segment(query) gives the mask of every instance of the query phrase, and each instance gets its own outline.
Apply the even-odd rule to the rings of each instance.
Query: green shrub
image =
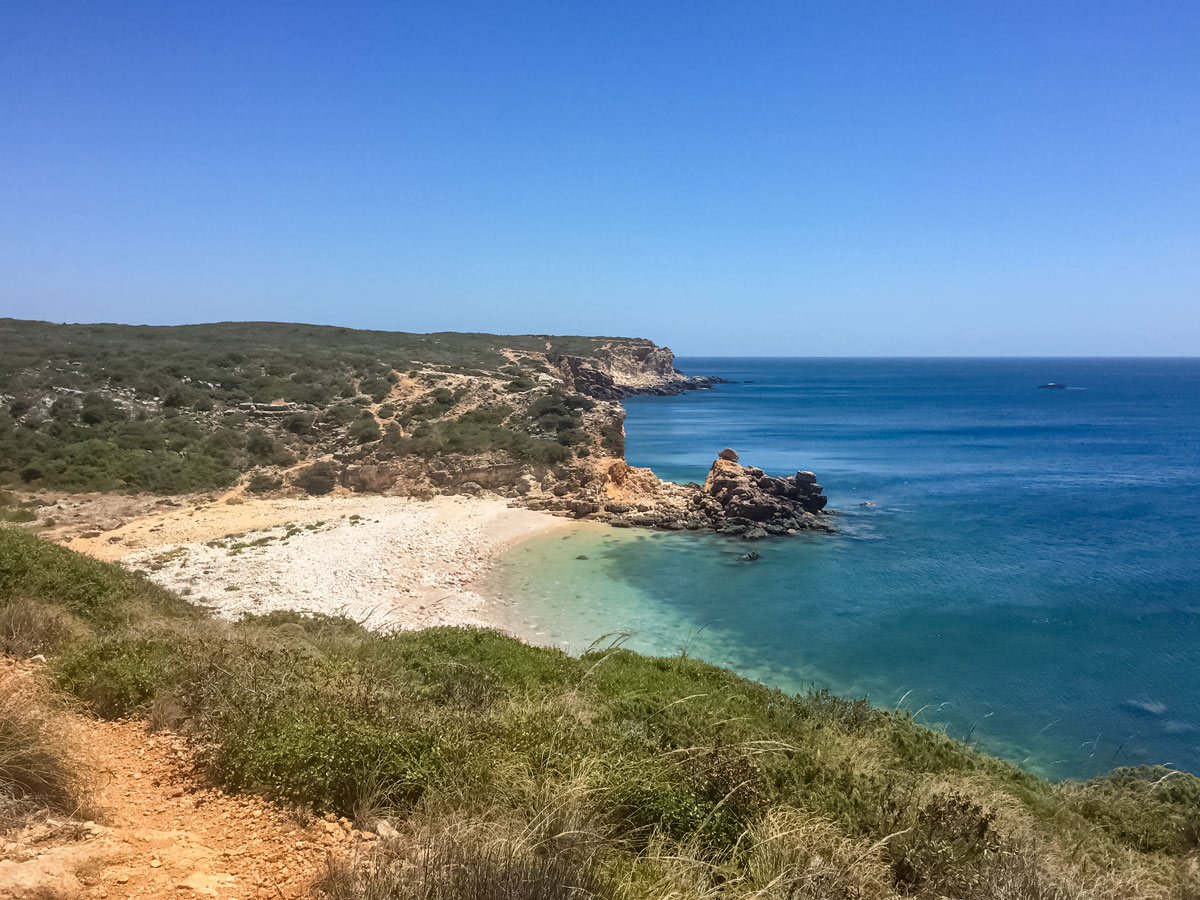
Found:
[[[171,593],[158,587],[139,575],[71,551],[19,529],[0,526],[0,604],[6,605],[22,602],[50,602],[52,606],[93,625],[110,628],[134,615],[168,615],[187,618],[195,615],[194,608]]]
[[[342,426],[347,425],[353,421],[358,417],[360,410],[352,404],[339,404],[329,408],[321,418],[322,423],[333,426]]]
[[[603,426],[601,430],[601,444],[605,451],[611,456],[623,459],[625,451],[625,434],[622,422],[617,420]]]
[[[921,806],[905,831],[887,845],[887,852],[891,860],[895,883],[907,894],[919,890],[938,896],[961,896],[981,883],[986,861],[1000,852],[1001,846],[995,827],[995,816],[969,797],[955,791],[936,795]]]
[[[274,477],[262,472],[253,474],[247,484],[246,489],[248,492],[257,494],[266,493],[276,490],[282,487],[283,479],[278,477]]]
[[[311,495],[321,495],[329,493],[333,490],[337,483],[338,470],[336,465],[329,461],[321,461],[304,468],[294,477],[294,483]]]
[[[1200,848],[1200,779],[1185,773],[1159,766],[1119,768],[1108,774],[1066,789],[1066,797],[1075,810],[1124,844],[1143,852],[1185,854]]]
[[[122,717],[144,712],[161,686],[171,683],[180,667],[188,657],[177,641],[168,637],[141,638],[131,637],[105,639],[78,645],[64,655],[55,666],[60,687],[83,700],[99,715],[107,717]]]
[[[373,416],[369,414],[353,422],[348,431],[348,437],[357,443],[363,444],[377,441],[382,437],[382,433]]]
[[[253,456],[260,458],[267,458],[275,451],[276,441],[260,427],[254,427],[248,433],[246,439],[246,450]]]
[[[284,423],[286,430],[293,434],[302,435],[310,433],[316,420],[315,414],[311,413],[296,413],[288,416]]]

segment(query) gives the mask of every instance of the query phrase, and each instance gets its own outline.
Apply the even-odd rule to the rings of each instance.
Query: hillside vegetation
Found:
[[[563,357],[602,360],[612,345],[652,348],[651,342],[625,339],[444,333],[425,335],[279,323],[230,323],[188,326],[67,325],[3,319],[0,329],[0,485],[75,491],[131,490],[178,493],[225,487],[254,470],[258,491],[280,487],[296,466],[337,454],[340,462],[368,457],[426,459],[449,453],[474,454],[495,452],[513,460],[547,466],[567,463],[587,444],[581,416],[593,402],[564,388],[553,367]],[[297,485],[323,486],[327,480],[319,477]]]
[[[966,898],[1200,898],[1200,779],[1164,769],[1125,769],[1086,783],[1051,784],[896,714],[819,692],[792,697],[685,656],[651,659],[622,649],[612,638],[577,658],[485,631],[453,628],[382,636],[346,620],[281,614],[222,624],[136,573],[72,553],[17,528],[0,526],[0,649],[12,656],[47,653],[55,684],[103,717],[140,715],[189,736],[211,778],[231,788],[263,793],[306,807],[354,816],[365,826],[386,818],[400,834],[364,856],[331,864],[320,889],[333,898],[591,897]]]

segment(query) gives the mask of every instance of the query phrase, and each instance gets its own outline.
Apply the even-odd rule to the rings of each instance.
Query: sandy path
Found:
[[[143,723],[111,723],[81,719],[80,732],[102,786],[99,801],[101,820],[97,823],[74,824],[51,822],[30,827],[7,842],[0,838],[0,896],[16,900],[52,898],[150,898],[189,897],[247,898],[268,897],[285,900],[308,896],[312,880],[319,874],[328,853],[342,851],[374,836],[353,830],[348,823],[297,818],[257,797],[229,796],[205,786],[190,775],[187,755],[180,738],[146,733]]]
[[[68,547],[145,571],[152,579],[225,618],[277,610],[296,610],[346,615],[374,628],[415,628],[446,624],[489,624],[485,598],[471,587],[487,571],[496,555],[514,543],[547,530],[572,526],[569,520],[510,506],[495,498],[440,497],[427,501],[369,495],[253,500],[154,509],[96,537],[70,539]]]

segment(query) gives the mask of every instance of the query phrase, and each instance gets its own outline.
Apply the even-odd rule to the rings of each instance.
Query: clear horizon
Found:
[[[1186,3],[893,6],[853,3],[832,8],[612,3],[596,9],[535,2],[404,7],[368,2],[255,9],[221,1],[198,8],[135,2],[113,9],[66,2],[0,5],[0,114],[0,316],[61,321],[285,320],[379,330],[643,335],[686,356],[913,357],[1191,357],[1200,345],[1200,41],[1200,7]]]
[[[674,352],[677,361],[681,358],[722,359],[820,359],[862,360],[907,359],[915,360],[960,359],[982,360],[1095,359],[1130,360],[1142,359],[1191,361],[1200,359],[1200,355],[1149,354],[1145,355],[1089,354],[1026,355],[1016,354],[985,355],[945,354],[907,355],[901,354],[879,355],[827,354],[799,355],[795,354],[748,354],[682,353],[665,341],[646,335],[591,335],[579,333],[521,332],[490,332],[497,337],[543,335],[550,337],[607,337],[617,339],[648,339],[660,346],[666,346]],[[83,326],[94,325],[113,325],[133,327],[178,327],[232,324],[316,325],[320,327],[341,328],[369,331],[395,331],[404,333],[402,329],[361,329],[336,323],[321,323],[254,320],[225,320],[218,322],[198,322],[150,323],[102,321],[86,322],[48,322],[54,324]],[[455,333],[455,330],[442,329],[436,332],[406,332],[413,334]]]

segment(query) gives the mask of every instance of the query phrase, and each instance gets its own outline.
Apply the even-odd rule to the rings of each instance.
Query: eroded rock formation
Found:
[[[687,376],[674,367],[674,353],[668,348],[646,343],[621,342],[612,344],[594,357],[584,358],[566,355],[552,357],[549,361],[555,366],[568,388],[595,399],[616,400],[635,395],[674,395],[689,390],[708,388],[724,380],[710,376]]]
[[[605,521],[620,527],[638,526],[675,530],[710,530],[751,539],[809,531],[834,531],[832,524],[823,513],[827,500],[812,472],[802,471],[787,477],[769,476],[759,468],[739,465],[734,452],[728,451],[715,461],[704,484],[678,484],[659,480],[652,471],[628,466],[623,460],[610,460],[605,468],[580,474],[572,484],[556,484],[547,494],[532,494],[523,500],[523,505],[591,520]]]

